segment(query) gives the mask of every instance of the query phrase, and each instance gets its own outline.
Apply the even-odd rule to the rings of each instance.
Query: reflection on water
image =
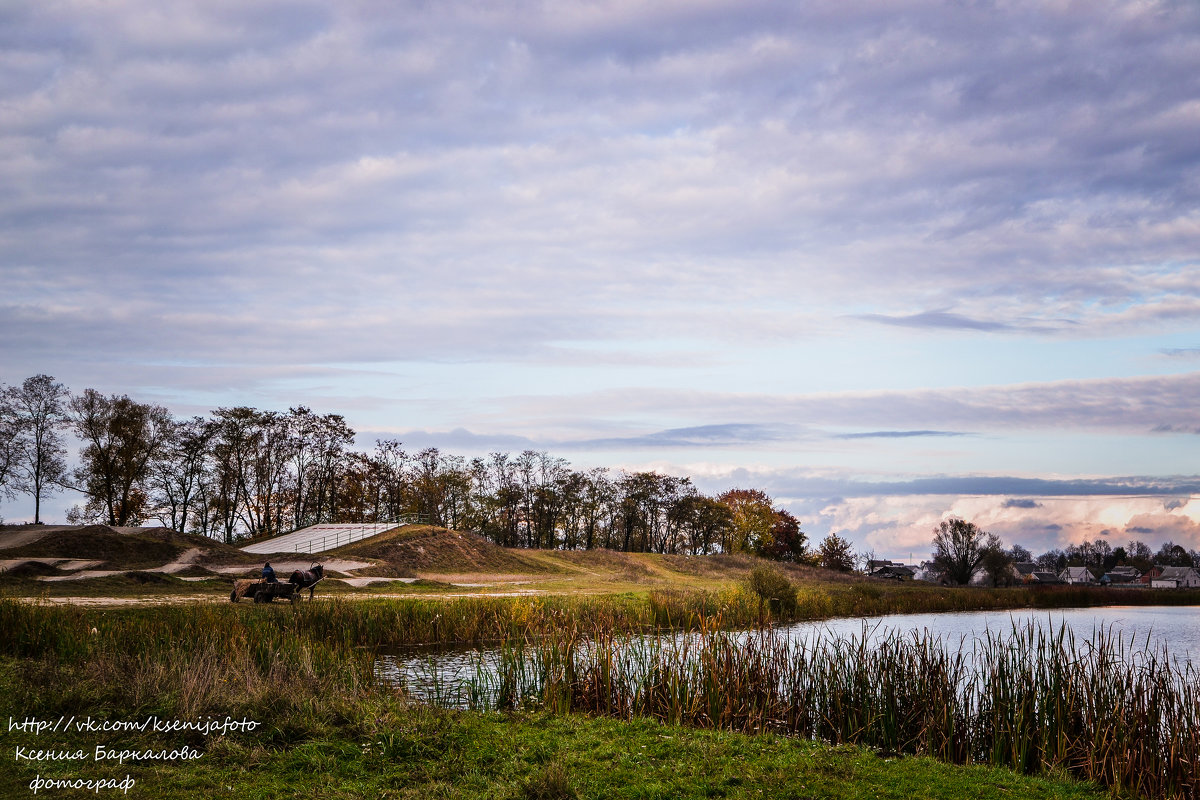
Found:
[[[902,632],[927,630],[947,642],[970,641],[988,632],[1002,634],[1030,623],[1056,631],[1065,626],[1081,639],[1090,639],[1093,633],[1102,629],[1127,641],[1134,640],[1139,648],[1148,643],[1154,650],[1166,647],[1175,658],[1189,659],[1193,653],[1200,657],[1200,608],[1182,606],[1116,606],[1077,609],[989,611],[927,614],[904,614],[867,618],[868,626],[879,634],[890,631]],[[839,636],[856,636],[862,633],[864,620],[859,617],[811,622],[799,622],[782,629],[793,635],[811,632],[815,627]]]
[[[1093,634],[1103,631],[1130,645],[1129,651],[1167,650],[1174,659],[1185,661],[1200,653],[1200,609],[1189,607],[1136,607],[1108,607],[1044,611],[1024,610],[895,615],[802,622],[776,628],[774,633],[802,648],[819,639],[823,641],[841,640],[856,643],[865,637],[868,645],[893,635],[931,634],[948,647],[960,647],[969,653],[976,639],[989,634],[1002,636],[1031,625],[1050,631],[1070,630],[1081,645],[1091,641]],[[404,686],[414,698],[444,706],[463,708],[489,705],[503,653],[498,646],[457,647],[413,648],[381,657],[376,668],[383,679]],[[696,640],[695,634],[661,634],[655,638],[677,645]],[[758,634],[750,630],[731,634],[741,640]]]

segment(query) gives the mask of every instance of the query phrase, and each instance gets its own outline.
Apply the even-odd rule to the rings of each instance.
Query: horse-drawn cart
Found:
[[[246,581],[237,581],[230,595],[230,601],[236,603],[243,597],[251,597],[255,603],[268,603],[277,598],[287,599],[293,604],[298,603],[301,598],[296,585],[289,582]]]
[[[252,597],[256,603],[272,602],[275,598],[285,598],[294,604],[299,602],[301,598],[300,592],[304,589],[309,589],[311,601],[314,595],[316,585],[325,578],[323,566],[319,564],[313,564],[308,571],[294,570],[286,582],[269,582],[265,580],[251,579],[235,580],[230,596],[230,601],[236,603],[243,597]]]

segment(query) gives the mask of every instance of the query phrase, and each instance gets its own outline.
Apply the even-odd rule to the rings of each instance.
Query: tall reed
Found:
[[[768,731],[875,748],[883,752],[927,755],[955,763],[988,763],[1032,774],[1060,768],[1084,778],[1152,797],[1198,797],[1200,787],[1200,677],[1190,663],[1178,664],[1163,651],[1137,647],[1105,630],[1079,641],[1066,629],[1051,632],[1031,624],[1002,634],[990,632],[970,642],[947,642],[929,633],[844,637],[816,634],[805,640],[791,640],[769,629],[739,636],[710,627],[695,634],[630,638],[608,630],[586,640],[564,632],[535,643],[516,642],[506,649],[495,672],[478,676],[473,695],[477,701],[510,707],[523,704],[626,718],[647,717],[670,723],[748,732]]]

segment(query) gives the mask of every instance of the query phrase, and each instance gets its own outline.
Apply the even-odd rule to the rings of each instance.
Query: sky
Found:
[[[35,374],[164,405],[181,417],[233,405],[343,413],[365,447],[382,436],[465,455],[543,448],[581,468],[650,469],[691,476],[704,491],[761,487],[818,539],[832,530],[885,558],[927,557],[933,526],[959,515],[1037,552],[1088,538],[1200,544],[1200,4],[1165,2],[617,0],[566,2],[204,2],[13,0],[0,4],[0,378],[9,385]],[[33,514],[25,497],[0,508],[10,522]]]

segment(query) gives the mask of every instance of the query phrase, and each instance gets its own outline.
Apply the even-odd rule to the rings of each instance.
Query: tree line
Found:
[[[27,493],[34,499],[34,522],[41,522],[41,502],[49,494],[70,489],[83,499],[68,514],[68,522],[132,526],[151,523],[232,543],[243,539],[273,536],[313,524],[390,522],[415,516],[431,524],[473,532],[505,547],[583,550],[599,549],[670,554],[752,553],[772,560],[808,563],[845,571],[869,564],[874,553],[856,554],[849,542],[834,532],[812,547],[798,520],[759,489],[735,488],[711,497],[699,491],[689,478],[650,472],[613,472],[605,468],[576,470],[564,459],[543,451],[499,452],[470,459],[432,447],[409,453],[397,439],[381,439],[368,453],[354,448],[355,432],[340,414],[319,414],[302,405],[280,412],[241,406],[215,409],[209,416],[177,419],[164,407],[90,389],[75,395],[49,375],[36,375],[14,386],[0,386],[0,499]],[[1006,549],[999,538],[961,520],[950,519],[934,530],[933,559],[947,575],[983,569],[999,583],[1014,561],[1034,561],[1049,572],[1080,565],[1104,572],[1119,564],[1187,566],[1200,565],[1200,554],[1168,541],[1156,552],[1139,540],[1117,548],[1100,538],[1034,556],[1019,544]],[[68,434],[78,441],[75,467],[68,466]]]
[[[398,440],[382,439],[368,453],[353,448],[355,432],[339,414],[319,414],[302,405],[283,412],[243,407],[218,408],[206,417],[174,418],[166,408],[88,389],[75,395],[49,375],[38,375],[0,391],[0,493],[10,498],[25,492],[33,497],[35,522],[41,522],[41,500],[51,493],[69,489],[83,498],[68,514],[68,522],[132,526],[151,522],[228,542],[271,536],[313,524],[391,522],[414,515],[432,524],[476,533],[506,547],[614,550],[671,554],[753,553],[773,560],[816,563],[849,571],[856,556],[846,540],[832,534],[812,549],[799,521],[760,490],[736,488],[712,497],[699,491],[689,478],[656,473],[573,469],[565,459],[533,450],[467,459],[432,447],[409,453]],[[78,440],[77,467],[67,466],[68,433]]]

